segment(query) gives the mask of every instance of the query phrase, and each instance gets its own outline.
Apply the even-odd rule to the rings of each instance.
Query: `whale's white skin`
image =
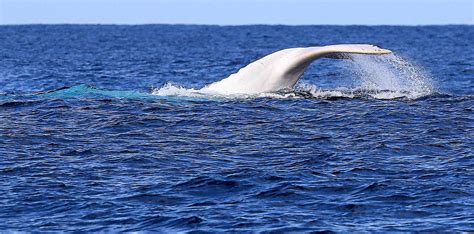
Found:
[[[391,54],[390,50],[383,49],[373,45],[363,44],[342,44],[340,45],[332,45],[319,47],[291,48],[278,51],[264,57],[242,68],[237,72],[222,80],[211,84],[201,89],[204,91],[227,95],[238,94],[254,94],[277,91],[286,88],[292,88],[302,75],[311,62],[321,57],[338,58],[343,58],[345,54],[370,54],[374,55]]]

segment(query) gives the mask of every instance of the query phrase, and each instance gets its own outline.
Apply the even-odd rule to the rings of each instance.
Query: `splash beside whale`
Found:
[[[237,72],[222,80],[208,85],[201,89],[201,91],[209,92],[226,95],[239,94],[256,94],[281,90],[287,88],[292,88],[303,74],[307,67],[315,60],[322,57],[333,58],[347,58],[347,54],[360,54],[383,55],[393,53],[389,50],[380,48],[374,45],[362,44],[343,44],[339,45],[332,45],[317,47],[295,48],[291,48],[278,51],[264,57],[242,68]]]

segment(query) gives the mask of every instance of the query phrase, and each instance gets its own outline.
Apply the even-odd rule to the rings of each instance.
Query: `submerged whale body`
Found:
[[[339,45],[333,45],[318,47],[294,48],[286,49],[275,52],[260,59],[242,68],[237,72],[222,80],[211,84],[201,90],[225,95],[232,94],[255,94],[276,91],[287,88],[291,88],[295,85],[306,69],[314,60],[324,57],[331,58],[347,58],[347,54],[367,54],[376,55],[391,54],[390,50],[383,49],[373,45],[361,44],[343,44]]]

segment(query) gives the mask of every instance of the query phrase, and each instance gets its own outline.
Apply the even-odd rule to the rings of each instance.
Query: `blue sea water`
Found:
[[[474,53],[473,48],[474,26],[225,26],[155,25],[130,26],[58,25],[31,25],[27,26],[0,26],[0,230],[16,231],[152,231],[175,232],[187,231],[288,232],[317,231],[474,231]],[[336,44],[341,43],[368,43],[391,49],[396,55],[384,61],[357,55],[351,60],[319,59],[312,64],[295,89],[257,96],[216,96],[198,92],[201,87],[226,77],[245,65],[267,54],[284,48]]]

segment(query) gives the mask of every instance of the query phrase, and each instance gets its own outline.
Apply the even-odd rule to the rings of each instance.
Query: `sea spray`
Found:
[[[409,62],[398,56],[392,54],[390,55],[378,56],[356,55],[351,55],[350,65],[355,77],[360,82],[359,89],[366,90],[371,93],[374,98],[389,99],[400,97],[405,97],[410,99],[414,99],[431,94],[433,91],[431,80],[421,68]]]

